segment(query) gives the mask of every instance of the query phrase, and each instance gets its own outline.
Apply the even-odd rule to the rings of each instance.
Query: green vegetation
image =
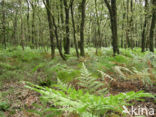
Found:
[[[73,56],[69,56],[67,61],[63,61],[57,56],[53,61],[49,56],[49,51],[45,52],[41,50],[35,50],[27,48],[23,51],[21,47],[13,48],[11,47],[7,49],[0,49],[0,86],[1,90],[6,88],[4,84],[15,84],[21,81],[25,81],[26,87],[36,91],[42,94],[41,99],[43,109],[38,102],[37,106],[33,105],[36,109],[32,109],[25,107],[21,107],[21,112],[23,109],[29,112],[42,116],[54,116],[64,114],[72,115],[83,117],[88,117],[93,116],[98,117],[101,115],[109,115],[110,112],[120,116],[122,114],[122,105],[129,105],[129,101],[134,100],[142,99],[142,97],[153,97],[153,95],[148,92],[149,87],[155,87],[156,83],[156,71],[155,67],[156,63],[156,58],[155,53],[145,52],[147,53],[140,53],[140,49],[136,48],[133,50],[127,50],[121,49],[121,55],[113,57],[112,54],[111,48],[102,48],[100,54],[101,55],[92,55],[94,48],[89,48],[85,50],[88,54],[87,57],[77,59],[77,58]],[[9,111],[11,115],[15,113],[12,104],[11,100],[6,100],[7,94],[14,93],[15,89],[3,91],[1,93],[0,108],[1,113],[3,116],[5,111]],[[127,82],[137,82],[135,81],[142,83],[133,85],[134,90],[136,88],[138,92],[134,92],[131,86],[127,85],[124,90],[121,90],[122,86],[121,84]],[[116,93],[112,95],[111,92],[116,88]],[[35,113],[38,109],[42,109],[39,113]],[[140,92],[143,88],[147,93]],[[114,83],[118,83],[116,84],[120,87],[114,87]],[[49,106],[53,105],[54,107]]]
[[[151,94],[140,92],[136,92],[121,93],[117,95],[113,96],[112,95],[108,97],[98,96],[92,95],[87,92],[88,93],[84,93],[83,90],[76,90],[72,88],[62,84],[62,83],[57,85],[58,90],[57,90],[50,88],[44,88],[30,83],[26,83],[27,85],[26,87],[36,91],[42,94],[42,100],[43,100],[48,103],[48,102],[52,103],[54,107],[50,107],[47,109],[42,110],[45,112],[51,111],[49,112],[54,113],[52,112],[62,115],[65,111],[68,115],[66,116],[70,116],[71,113],[79,114],[80,116],[81,117],[98,117],[101,115],[103,115],[109,111],[111,111],[118,112],[122,114],[123,109],[122,106],[125,105],[125,106],[129,104],[127,102],[136,99],[134,100],[138,100],[142,97],[155,97]]]
[[[148,116],[146,111],[155,110],[156,82],[156,8],[156,0],[0,0],[0,117],[113,117]],[[151,112],[152,116],[154,116],[154,112]],[[132,112],[136,110],[138,113]]]

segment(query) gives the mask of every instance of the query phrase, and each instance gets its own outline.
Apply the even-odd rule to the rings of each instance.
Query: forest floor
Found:
[[[28,81],[37,84],[41,86],[45,86],[49,87],[57,82],[57,77],[63,82],[72,84],[76,86],[75,82],[75,78],[80,76],[80,71],[83,62],[86,66],[86,67],[93,77],[98,78],[102,76],[96,71],[99,70],[113,78],[110,82],[110,79],[106,77],[104,82],[107,86],[108,90],[107,96],[111,95],[115,95],[121,93],[121,92],[138,91],[142,90],[149,93],[156,94],[156,53],[148,53],[150,52],[142,53],[141,54],[140,49],[129,50],[121,49],[121,54],[115,57],[112,56],[111,48],[103,48],[99,51],[97,55],[93,54],[96,51],[92,48],[86,49],[86,57],[77,59],[75,56],[74,48],[71,53],[71,56],[67,56],[69,60],[63,61],[57,54],[55,59],[51,60],[50,56],[50,52],[43,50],[33,50],[27,47],[24,52],[20,47],[15,48],[0,49],[0,117],[38,117],[43,116],[42,109],[47,107],[38,107],[37,104],[40,105],[43,103],[40,100],[40,94],[25,87],[25,84],[21,81]],[[135,106],[153,108],[156,110],[156,101],[151,98],[145,98],[144,97],[145,101],[133,101]],[[113,117],[118,117],[122,115],[120,115],[113,113],[109,113],[108,116]],[[78,117],[75,115],[71,115],[71,117]],[[156,113],[152,116],[155,117]],[[34,110],[35,108],[38,114]]]

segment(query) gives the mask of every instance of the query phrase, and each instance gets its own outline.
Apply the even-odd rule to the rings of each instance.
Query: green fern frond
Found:
[[[104,82],[103,84],[102,82],[97,80],[97,78],[93,77],[91,73],[89,72],[84,63],[82,64],[82,68],[81,71],[80,69],[81,73],[80,77],[77,78],[78,82],[79,80],[78,84],[79,86],[85,88],[85,90],[91,93],[95,93],[96,91],[96,95],[98,92],[100,96],[102,93],[103,95],[107,93],[105,92],[101,92],[106,90],[102,90],[105,85],[104,86]],[[107,77],[112,78],[110,76]],[[102,91],[97,91],[100,90]]]

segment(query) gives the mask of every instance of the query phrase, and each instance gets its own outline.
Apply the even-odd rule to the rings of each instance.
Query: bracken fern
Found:
[[[125,105],[125,106],[128,105],[128,102],[135,99],[135,100],[139,100],[142,97],[154,97],[152,94],[140,92],[135,92],[121,93],[115,96],[111,95],[108,97],[99,96],[93,95],[87,92],[85,93],[84,94],[83,90],[75,90],[74,88],[68,87],[65,85],[58,85],[57,88],[51,89],[53,88],[40,87],[42,86],[35,85],[28,82],[24,82],[26,83],[26,87],[36,91],[42,94],[42,100],[43,100],[52,104],[53,104],[53,107],[50,106],[48,109],[44,109],[47,111],[48,110],[53,113],[54,112],[61,112],[61,114],[62,114],[66,113],[67,117],[72,113],[76,113],[77,114],[81,117],[99,117],[109,111],[113,111],[118,112],[122,114],[123,109],[122,106]]]

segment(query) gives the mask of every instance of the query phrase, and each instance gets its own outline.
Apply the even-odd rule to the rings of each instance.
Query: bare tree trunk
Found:
[[[75,23],[73,9],[73,4],[74,0],[71,0],[70,5],[71,11],[72,23],[73,29],[74,43],[77,57],[79,58],[79,54],[77,42],[76,38],[76,34]]]
[[[129,26],[130,28],[129,23],[129,14],[128,16],[129,12],[129,0],[127,0],[127,10],[126,8],[127,12],[127,26],[126,33],[126,37],[128,48],[132,47],[131,46],[131,43],[129,37],[129,30],[130,32]]]
[[[81,20],[80,33],[80,54],[81,56],[85,56],[84,45],[84,34],[85,20],[85,12],[86,4],[86,0],[82,0],[81,7]]]
[[[64,42],[64,46],[65,54],[69,54],[70,52],[70,45],[69,32],[69,7],[67,3],[67,0],[62,0],[64,1],[65,11],[65,17],[66,15],[65,22],[66,32],[66,36]]]
[[[117,54],[119,54],[118,41],[117,26],[117,11],[116,4],[116,0],[111,0],[111,6],[107,0],[104,0],[108,9],[110,14],[111,26],[112,36],[112,40],[113,52],[114,56]]]
[[[19,0],[20,8],[20,16],[21,26],[21,30],[20,34],[21,32],[20,37],[21,38],[20,45],[21,45],[23,50],[24,50],[24,25],[22,13],[22,0]]]
[[[60,10],[61,23],[61,25],[62,23],[61,28],[63,32],[65,28],[63,27],[65,27],[64,20],[64,13],[63,15],[64,12],[63,7],[64,5],[63,0],[60,0],[60,8],[61,12]],[[60,35],[61,39],[62,40],[63,40],[63,44],[64,44],[63,46],[65,47],[65,43],[66,37],[65,38],[64,33],[63,33]],[[62,42],[61,40],[60,43],[62,46]],[[61,45],[61,50],[62,48],[62,47]],[[59,18],[59,17],[58,16],[58,18]],[[64,48],[64,49],[65,49],[65,48]]]
[[[26,0],[27,4],[27,13],[28,11],[27,16],[27,41],[30,41],[30,37],[31,39],[30,34],[30,26],[29,22],[30,16],[29,11],[30,13],[30,5],[29,0]]]
[[[32,46],[30,47],[34,48],[35,40],[35,7],[36,7],[33,1],[30,1],[30,2],[32,9],[32,27],[31,36]]]
[[[151,52],[154,52],[154,40],[153,42],[154,32],[156,20],[156,0],[152,0],[153,9],[152,12],[152,18],[150,30],[150,37],[149,35],[150,44],[149,48]]]
[[[17,24],[18,18],[17,20],[18,16],[17,18],[18,14],[18,9],[16,9],[16,12],[13,25],[12,39],[12,43],[14,46],[17,42],[16,43],[17,33],[16,35],[17,31]]]
[[[5,8],[5,0],[2,0],[2,32],[3,38],[3,42],[2,42],[5,48],[6,48],[6,21],[5,10],[4,6]]]
[[[50,42],[51,46],[51,56],[53,60],[55,56],[55,49],[54,40],[53,29],[52,18],[50,13],[51,7],[49,0],[46,0],[46,2],[48,9],[46,9],[47,11],[48,20],[49,26]]]
[[[130,23],[130,37],[131,49],[135,48],[134,47],[133,34],[134,33],[133,30],[133,0],[131,0],[130,2],[130,6],[131,14],[129,25]]]
[[[93,1],[95,2],[95,6],[96,16],[97,21],[98,31],[97,29],[98,37],[96,39],[96,45],[95,43],[96,47],[96,56],[98,53],[98,48],[101,47],[101,41],[102,43],[101,38],[101,33],[100,24],[98,12],[97,5],[97,0]]]
[[[142,46],[141,44],[142,50],[142,52],[145,52],[145,46],[146,38],[145,31],[146,33],[147,20],[147,12],[148,4],[148,0],[145,0],[145,19],[142,33],[142,44],[141,42]]]
[[[62,51],[61,47],[62,48],[59,41],[58,33],[58,29],[56,28],[58,28],[55,22],[55,19],[53,15],[51,10],[53,9],[50,10],[46,2],[44,1],[46,0],[43,0],[44,6],[45,4],[46,9],[49,9],[52,22],[53,26],[52,27],[54,31],[57,43],[57,47],[59,51],[59,53],[62,59],[65,60],[66,60],[65,56],[63,55]]]
[[[52,16],[53,25],[54,25],[55,29],[54,33],[55,31],[55,35],[57,42],[57,47],[59,51],[59,53],[63,60],[67,60],[66,59],[62,52],[61,46],[59,42],[58,34],[57,25],[56,27],[54,16]]]

